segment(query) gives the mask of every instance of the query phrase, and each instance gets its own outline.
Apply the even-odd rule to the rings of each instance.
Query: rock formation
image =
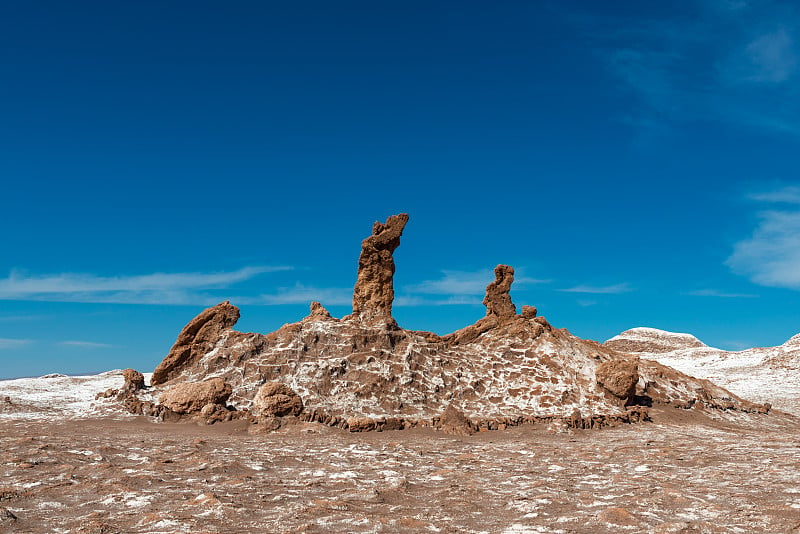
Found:
[[[295,416],[299,415],[302,410],[303,406],[302,400],[299,395],[290,388],[284,384],[272,382],[262,385],[254,398],[251,413],[257,416],[269,416],[274,417]]]
[[[210,350],[226,332],[232,329],[240,316],[238,308],[225,301],[213,307],[206,309],[185,326],[169,353],[154,371],[151,380],[152,385],[162,384],[178,376],[183,368],[189,367]]]
[[[162,394],[160,400],[161,404],[178,414],[187,414],[199,412],[207,405],[224,404],[232,393],[232,387],[221,378],[217,377],[200,382],[188,382],[176,384]]]
[[[120,394],[125,394],[134,393],[145,388],[145,382],[144,375],[140,372],[129,368],[123,370],[123,377],[125,381],[123,387],[120,391]]]
[[[637,361],[634,359],[619,359],[615,360],[608,360],[597,367],[595,374],[597,384],[619,399],[627,401],[635,395],[637,383],[639,379]]]
[[[362,241],[362,249],[358,264],[358,273],[353,296],[353,316],[366,322],[383,321],[389,322],[393,321],[391,312],[394,298],[393,278],[395,271],[393,253],[400,243],[400,237],[409,218],[407,214],[403,213],[388,218],[385,223],[375,222],[372,231],[372,235]]]
[[[486,293],[483,303],[486,307],[486,312],[487,316],[494,316],[502,318],[509,318],[516,315],[516,308],[513,303],[510,296],[510,289],[514,279],[514,271],[513,267],[506,265],[499,265],[494,268],[495,280],[486,287]]]
[[[353,314],[341,319],[332,318],[320,303],[312,303],[309,316],[266,335],[232,330],[240,311],[227,302],[204,311],[187,325],[151,380],[161,388],[172,386],[162,398],[165,408],[146,406],[160,415],[204,410],[211,419],[227,409],[238,415],[248,413],[260,432],[278,429],[290,420],[316,422],[353,431],[400,429],[418,426],[485,430],[503,428],[527,422],[560,422],[565,427],[590,428],[648,419],[647,408],[636,403],[652,403],[713,410],[757,412],[759,408],[708,382],[694,379],[655,362],[636,359],[554,327],[531,306],[523,306],[519,316],[510,297],[514,268],[498,264],[494,281],[488,284],[484,302],[488,314],[474,324],[445,336],[401,329],[391,317],[394,264],[392,257],[409,216],[401,214],[374,225],[372,235],[363,241],[353,302]],[[213,390],[222,394],[193,401],[198,384],[210,376],[217,377]],[[188,383],[191,392],[173,388]]]

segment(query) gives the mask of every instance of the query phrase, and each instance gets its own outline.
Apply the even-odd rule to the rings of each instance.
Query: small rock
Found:
[[[597,514],[597,520],[614,525],[625,526],[634,526],[638,524],[638,520],[627,510],[625,508],[617,507],[613,507],[604,510]]]
[[[174,412],[180,414],[185,414],[198,412],[205,406],[209,404],[224,404],[232,393],[232,387],[219,377],[200,382],[188,382],[175,385],[163,394],[160,399],[161,403]]]
[[[639,379],[638,371],[637,360],[619,359],[605,361],[597,367],[595,374],[596,383],[613,395],[623,400],[631,398],[635,395],[636,385]]]
[[[476,430],[474,426],[460,409],[450,404],[441,415],[439,421],[439,428],[444,432],[448,434],[464,436],[474,434]]]
[[[290,415],[295,416],[301,413],[303,409],[303,404],[302,400],[298,394],[290,388],[284,384],[276,382],[262,384],[253,400],[251,411],[255,416],[268,416],[281,417]]]

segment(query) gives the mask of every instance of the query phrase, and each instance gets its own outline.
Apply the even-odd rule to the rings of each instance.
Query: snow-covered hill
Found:
[[[120,388],[124,383],[122,370],[112,370],[97,375],[71,376],[52,374],[36,378],[24,378],[0,381],[0,419],[9,417],[37,419],[46,418],[87,418],[109,416],[130,417],[115,404],[94,399],[97,394],[110,388]],[[144,378],[149,382],[151,373],[147,373]]]
[[[656,361],[698,378],[708,379],[744,398],[759,403],[770,402],[775,408],[800,415],[800,333],[783,344],[775,347],[753,348],[736,352],[727,351],[707,346],[690,334],[669,332],[652,328],[639,327],[628,330],[606,341],[604,345],[615,350],[638,355],[643,358]]]

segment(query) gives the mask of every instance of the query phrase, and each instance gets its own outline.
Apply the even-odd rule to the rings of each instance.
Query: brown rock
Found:
[[[232,392],[232,387],[221,378],[217,377],[201,382],[188,382],[175,385],[161,395],[160,402],[173,412],[180,414],[199,412],[205,406],[209,404],[224,404]]]
[[[352,417],[347,419],[348,428],[350,432],[365,432],[374,430],[376,427],[376,422],[372,418],[368,417]]]
[[[133,393],[145,388],[145,380],[143,374],[133,369],[128,368],[122,371],[125,382],[123,387],[119,393]]]
[[[513,303],[510,296],[510,288],[514,279],[514,271],[513,267],[501,264],[495,267],[495,281],[491,282],[486,288],[486,295],[483,302],[487,309],[486,315],[493,315],[499,317],[512,317],[516,315],[516,308]]]
[[[467,418],[462,411],[452,404],[450,404],[441,415],[439,419],[439,428],[444,432],[448,434],[464,436],[474,434],[475,432],[475,427]]]
[[[238,308],[225,301],[213,307],[206,309],[189,322],[180,333],[169,353],[154,371],[151,381],[153,385],[162,384],[176,377],[182,369],[191,365],[213,348],[225,332],[231,330],[239,318],[240,313]]]
[[[312,301],[310,305],[310,314],[303,320],[324,319],[332,319],[331,315],[325,307],[321,303],[316,301]]]
[[[232,414],[234,413],[221,404],[207,404],[200,410],[200,420],[205,424],[210,425],[218,422],[229,421],[232,419]]]
[[[374,222],[372,235],[362,241],[362,251],[359,259],[357,280],[355,285],[353,299],[353,317],[369,322],[376,320],[391,320],[392,304],[394,298],[393,279],[395,268],[393,253],[400,243],[400,237],[409,218],[408,214],[403,213],[396,215],[390,216],[385,223]]]
[[[260,387],[256,395],[253,400],[251,411],[254,415],[270,417],[296,416],[302,412],[303,404],[301,397],[289,387],[281,383],[273,382],[264,384]]]
[[[602,387],[613,395],[621,399],[628,399],[635,395],[636,385],[639,379],[637,360],[617,359],[606,361],[599,365],[595,373],[596,383]]]
[[[525,318],[532,319],[536,317],[538,312],[536,307],[527,305],[522,305],[522,311],[521,315]]]

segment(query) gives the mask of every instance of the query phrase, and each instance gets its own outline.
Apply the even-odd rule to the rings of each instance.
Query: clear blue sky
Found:
[[[796,2],[698,0],[683,2],[416,2],[19,2],[5,5],[0,22],[0,153],[2,252],[0,256],[0,377],[95,371],[128,366],[150,371],[167,352],[182,326],[205,307],[228,298],[243,309],[239,330],[267,332],[305,316],[309,300],[321,300],[337,317],[348,313],[360,244],[374,221],[405,210],[412,215],[396,257],[396,317],[403,327],[447,333],[482,317],[482,292],[498,262],[515,266],[518,280],[511,293],[517,305],[533,304],[556,325],[600,342],[632,326],[647,326],[693,333],[707,343],[725,348],[778,344],[800,331],[800,17]]]

